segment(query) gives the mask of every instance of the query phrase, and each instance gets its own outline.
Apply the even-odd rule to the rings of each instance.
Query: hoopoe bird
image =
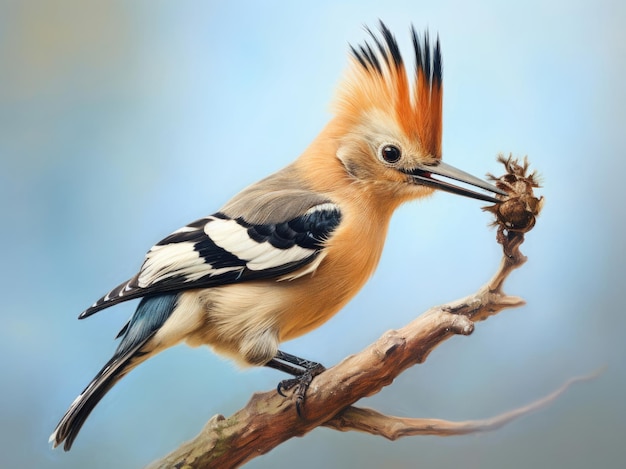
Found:
[[[378,265],[392,213],[402,203],[430,195],[436,189],[498,204],[498,198],[455,184],[452,179],[497,194],[505,194],[493,185],[442,162],[442,63],[439,38],[432,47],[427,33],[421,39],[412,26],[411,32],[416,64],[414,75],[408,76],[396,39],[381,21],[379,34],[366,29],[372,39],[357,48],[351,47],[351,66],[339,89],[334,116],[303,154],[290,165],[241,191],[215,214],[184,226],[150,248],[138,273],[105,295],[80,315],[80,319],[127,300],[142,298],[135,312],[116,337],[122,338],[114,354],[71,405],[50,437],[54,447],[64,443],[64,450],[69,450],[84,422],[99,401],[129,371],[152,356],[183,341],[192,346],[204,345],[244,366],[268,366],[294,375],[277,386],[280,393],[295,386],[297,412],[312,377],[324,370],[322,365],[279,351],[279,344],[307,333],[333,317],[361,288]]]

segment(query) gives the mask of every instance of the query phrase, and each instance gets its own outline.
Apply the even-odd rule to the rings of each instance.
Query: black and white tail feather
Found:
[[[216,287],[237,282],[273,278],[278,281],[294,279],[315,271],[324,256],[325,243],[341,221],[341,213],[336,205],[327,201],[321,203],[317,202],[302,212],[301,208],[281,222],[255,224],[248,222],[242,217],[232,218],[220,212],[187,225],[157,243],[147,254],[139,273],[104,296],[78,317],[85,318],[101,310],[127,300],[143,297],[136,311],[117,336],[121,341],[113,356],[85,389],[74,401],[51,435],[50,440],[54,447],[64,443],[64,450],[69,450],[86,419],[99,401],[130,370],[157,352],[151,340],[175,310],[179,293],[189,289]],[[289,199],[285,199],[280,209],[284,212]]]
[[[64,450],[69,450],[86,419],[97,404],[116,383],[131,370],[151,356],[152,351],[148,348],[148,342],[168,318],[175,307],[178,294],[171,293],[142,299],[142,300],[131,320],[123,327],[117,337],[123,337],[113,356],[104,366],[84,390],[74,401],[49,438],[54,448],[64,441]]]

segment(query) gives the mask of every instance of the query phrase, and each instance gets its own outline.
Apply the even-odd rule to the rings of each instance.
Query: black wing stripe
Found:
[[[254,225],[242,219],[232,219],[221,213],[198,220],[176,231],[155,245],[148,253],[139,274],[112,290],[79,316],[83,318],[112,305],[131,299],[154,294],[194,288],[202,288],[255,279],[278,278],[295,271],[312,262],[322,250],[328,238],[341,221],[341,215],[337,205],[325,203],[313,207],[301,215],[282,223]]]

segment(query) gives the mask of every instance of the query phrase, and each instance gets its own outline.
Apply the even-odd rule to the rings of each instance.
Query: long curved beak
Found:
[[[439,160],[437,164],[433,165],[421,165],[406,172],[412,177],[414,183],[432,187],[436,189],[492,203],[500,203],[501,201],[495,197],[474,191],[470,189],[452,184],[452,183],[434,178],[433,175],[446,177],[487,191],[502,195],[508,195],[505,191],[499,189],[493,185],[459,169],[458,169]]]

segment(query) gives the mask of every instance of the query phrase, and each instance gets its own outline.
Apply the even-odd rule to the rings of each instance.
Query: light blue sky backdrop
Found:
[[[113,338],[136,304],[123,304],[80,323],[75,316],[107,290],[136,272],[148,247],[183,224],[214,212],[236,191],[292,161],[328,121],[332,94],[347,64],[348,43],[357,44],[367,36],[361,26],[385,20],[410,58],[409,25],[440,34],[444,58],[444,160],[477,175],[501,171],[494,158],[498,152],[528,155],[545,180],[546,209],[523,248],[530,261],[507,282],[507,292],[523,296],[529,304],[478,325],[474,336],[453,338],[366,404],[396,415],[464,419],[487,417],[544,396],[570,377],[609,365],[603,377],[572,389],[552,406],[494,433],[444,439],[429,437],[407,439],[393,443],[372,436],[319,429],[252,462],[249,467],[436,467],[440,468],[623,467],[626,460],[625,348],[623,339],[625,119],[626,15],[623,1],[471,2],[438,1],[264,2],[120,1],[2,1],[0,5],[0,243],[2,254],[0,353],[0,466],[64,468],[137,468],[159,457],[197,433],[208,418],[217,413],[228,415],[244,405],[253,391],[272,389],[282,375],[270,370],[240,371],[205,348],[174,347],[140,367],[116,386],[94,411],[69,454],[48,449],[47,437],[67,407],[114,351]],[[285,345],[286,350],[331,365],[366,346],[386,330],[402,326],[428,307],[474,292],[493,272],[500,254],[479,202],[439,193],[427,201],[405,206],[395,215],[380,268],[365,289],[345,310],[317,331]]]

